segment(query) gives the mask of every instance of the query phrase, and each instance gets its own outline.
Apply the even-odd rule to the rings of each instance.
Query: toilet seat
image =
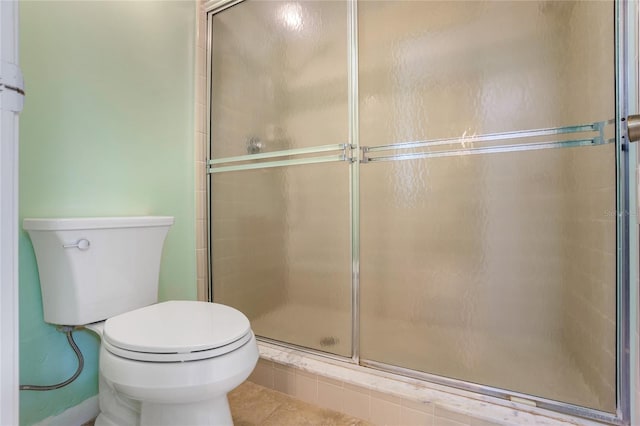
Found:
[[[226,354],[242,346],[252,339],[253,335],[249,321],[244,314],[231,307],[214,303],[190,301],[170,301],[148,306],[110,318],[105,323],[103,335],[103,346],[112,354],[126,359],[150,362],[179,362],[201,360]]]
[[[182,353],[160,353],[140,352],[123,349],[113,345],[105,340],[103,344],[106,350],[115,355],[129,360],[162,363],[182,362],[203,360],[227,354],[243,346],[253,338],[253,333],[251,331],[237,341],[222,347],[201,351]]]

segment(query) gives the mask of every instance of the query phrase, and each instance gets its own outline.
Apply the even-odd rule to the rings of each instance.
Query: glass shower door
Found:
[[[214,301],[236,307],[249,317],[254,331],[259,336],[347,357],[351,356],[351,264],[348,124],[347,105],[346,3],[337,1],[269,2],[245,1],[212,16],[211,153],[211,246]]]
[[[430,375],[572,404],[614,413],[616,408],[616,172],[612,120],[615,116],[614,59],[614,8],[612,2],[383,2],[362,2],[358,4],[360,144],[365,147],[361,172],[360,323],[361,363],[411,374],[417,371]]]

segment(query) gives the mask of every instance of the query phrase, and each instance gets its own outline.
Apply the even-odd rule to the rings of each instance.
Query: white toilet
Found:
[[[99,397],[101,413],[96,421],[96,426],[162,425],[231,425],[232,421],[226,394],[249,377],[258,360],[258,350],[254,334],[245,315],[233,308],[219,304],[191,301],[173,301],[157,303],[158,279],[163,242],[173,221],[173,217],[117,217],[113,218],[25,219],[23,226],[29,233],[35,250],[40,276],[45,322],[61,325],[82,325],[101,336]]]

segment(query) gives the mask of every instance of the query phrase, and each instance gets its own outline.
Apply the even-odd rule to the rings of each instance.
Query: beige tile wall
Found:
[[[389,333],[367,321],[368,317],[402,320],[410,326],[431,325],[465,332],[465,338],[448,356],[457,361],[447,372],[445,362],[431,362],[427,371],[458,378],[466,360],[479,358],[478,346],[469,345],[478,332],[487,342],[510,336],[513,347],[493,351],[494,360],[505,355],[513,360],[517,344],[541,354],[512,372],[507,362],[492,370],[492,361],[472,368],[463,379],[505,387],[504,378],[525,370],[531,373],[515,389],[549,397],[550,384],[534,387],[539,370],[557,369],[557,376],[577,363],[575,390],[583,376],[589,389],[577,400],[577,391],[570,388],[555,398],[593,407],[593,394],[603,410],[615,410],[615,216],[606,213],[615,208],[614,147],[601,147],[476,156],[410,162],[368,164],[361,167],[361,350],[364,357],[402,366],[403,354],[375,343],[388,342],[399,333]],[[363,2],[359,8],[360,142],[364,145],[577,124],[613,119],[613,2],[518,2],[485,4],[412,2]],[[560,354],[557,362],[545,349],[551,347]],[[401,28],[388,22],[403,22]]]
[[[284,224],[287,219],[285,194],[282,189],[287,186],[285,173],[279,168],[216,174],[211,178],[212,224],[213,230],[212,253],[215,299],[238,309],[252,319],[272,309],[284,300],[287,280],[286,269],[281,266],[288,260],[282,242],[286,237]],[[281,62],[277,60],[277,53],[261,44],[265,31],[261,17],[252,15],[268,5],[258,2],[248,2],[224,11],[214,17],[215,38],[212,46],[214,57],[213,84],[216,94],[211,107],[212,122],[213,156],[224,157],[247,154],[246,145],[250,138],[258,138],[271,149],[285,140],[277,131],[278,123],[274,116],[280,101],[269,87],[269,73],[260,69],[260,65],[276,68],[270,73],[279,73]],[[270,137],[266,136],[267,128],[272,130]]]
[[[615,161],[613,145],[581,150],[567,159],[564,186],[565,218],[562,231],[565,242],[565,257],[571,260],[563,265],[564,272],[562,302],[564,307],[562,320],[565,344],[603,410],[614,412],[615,408],[616,342],[616,268]],[[562,114],[571,122],[599,121],[614,118],[614,90],[612,77],[614,73],[613,48],[613,5],[608,2],[595,2],[586,7],[580,4],[572,5],[570,19],[572,25],[566,26],[565,51],[595,51],[601,54],[588,57],[589,73],[580,72],[586,65],[584,56],[567,54],[566,68],[575,76],[558,88],[559,98],[563,103]],[[572,94],[579,92],[582,99],[577,106]],[[610,52],[610,57],[601,53]]]
[[[208,285],[207,281],[208,271],[207,248],[207,238],[208,232],[207,228],[206,161],[207,157],[206,122],[206,18],[204,7],[204,1],[200,0],[196,9],[197,32],[196,37],[196,97],[196,118],[194,135],[196,172],[195,178],[196,182],[196,249],[197,271],[197,294],[198,300],[208,300]]]
[[[236,307],[253,319],[281,304],[321,306],[343,311],[350,310],[350,248],[348,163],[287,167],[213,175],[212,186],[214,240],[213,244],[214,284],[216,299]],[[213,74],[216,97],[212,105],[214,154],[218,156],[244,155],[249,138],[258,138],[269,151],[346,142],[348,128],[346,66],[346,34],[346,3],[330,2],[310,2],[304,5],[310,19],[306,25],[322,25],[326,31],[318,31],[320,40],[293,37],[278,19],[286,2],[248,2],[224,11],[215,17],[214,64]],[[267,337],[278,338],[277,333],[267,333]]]
[[[387,308],[382,314],[397,317],[420,316],[406,308],[423,296],[430,308],[451,307],[449,303],[428,303],[430,298],[460,295],[475,277],[482,275],[479,293],[498,300],[505,295],[510,299],[501,308],[505,320],[500,326],[541,336],[563,329],[555,302],[561,295],[559,270],[548,284],[528,272],[550,269],[561,254],[551,241],[559,229],[546,226],[564,206],[562,201],[536,193],[537,182],[561,186],[563,182],[557,176],[570,158],[556,160],[555,168],[546,168],[537,175],[533,169],[556,159],[551,155],[538,155],[539,161],[500,161],[469,158],[459,161],[432,160],[413,169],[408,162],[386,167],[390,172],[377,175],[368,169],[383,165],[362,166],[363,258],[362,281],[382,294],[369,296]],[[374,145],[395,141],[509,130],[504,125],[513,126],[514,130],[586,121],[582,109],[577,118],[567,116],[566,111],[589,101],[601,106],[600,97],[611,85],[603,84],[591,97],[585,98],[578,86],[572,86],[566,96],[557,96],[557,81],[573,81],[574,73],[563,57],[569,49],[559,49],[564,38],[562,20],[578,20],[569,4],[545,4],[543,14],[557,17],[557,21],[536,20],[541,8],[534,2],[511,8],[495,7],[490,16],[496,30],[468,25],[467,34],[479,56],[491,57],[494,50],[513,50],[513,62],[496,65],[508,67],[493,80],[485,76],[493,68],[484,69],[481,61],[458,54],[458,45],[448,46],[443,42],[439,50],[421,55],[425,67],[434,62],[442,69],[433,76],[413,76],[408,73],[385,76],[381,70],[392,72],[423,64],[402,62],[393,55],[380,55],[386,48],[385,39],[412,47],[410,40],[400,38],[405,31],[418,41],[423,27],[431,25],[434,33],[447,40],[447,32],[438,33],[438,27],[471,18],[474,8],[461,3],[458,10],[447,5],[424,3],[423,10],[408,1],[397,7],[393,2],[364,3],[367,13],[360,22],[361,117],[361,144]],[[455,284],[456,270],[467,260],[479,270],[464,274],[459,290],[450,293],[450,282],[429,292],[428,285],[417,291],[416,280],[402,272],[424,269],[418,277],[440,274]],[[517,56],[520,51],[544,52],[545,58],[557,68],[557,75],[552,74],[554,66],[536,66]],[[534,23],[543,23],[558,42],[550,47],[529,36],[534,31]],[[412,235],[428,235],[437,242],[437,249],[410,239]],[[518,259],[518,253],[531,253],[531,244],[535,244],[541,255]],[[587,114],[587,119],[600,120],[610,118],[608,109],[604,114]],[[477,97],[494,102],[479,106],[466,101]],[[507,40],[499,40],[504,31],[497,23],[503,23],[512,36]],[[446,218],[431,229],[425,218]],[[604,179],[603,167],[592,170],[597,179]],[[576,54],[574,67],[584,66],[584,58]],[[392,16],[394,22],[403,22],[403,27],[384,25]],[[385,285],[386,275],[396,277],[393,287]],[[504,96],[510,92],[527,94],[520,98]],[[517,22],[521,28],[517,32],[508,27]],[[531,16],[531,23],[523,21],[522,16]],[[570,39],[567,47],[578,49]],[[577,72],[587,80],[591,74]],[[382,264],[391,257],[390,268]],[[596,49],[606,46],[606,37]],[[533,225],[525,220],[535,215]],[[514,288],[514,279],[523,281]],[[591,87],[590,82],[582,82],[584,87]],[[416,49],[426,47],[415,42]],[[580,100],[571,95],[580,92]],[[499,262],[490,261],[499,254]],[[498,62],[505,56],[496,54]],[[414,245],[405,250],[408,241]],[[432,311],[424,309],[422,316]],[[447,318],[439,313],[434,317]]]
[[[215,231],[212,240],[214,280],[214,290],[216,301],[235,307],[252,319],[272,309],[285,299],[284,289],[287,277],[281,265],[286,260],[281,243],[284,237],[284,220],[282,194],[280,189],[284,175],[280,169],[273,169],[222,173],[213,175],[211,181],[212,213],[212,226]]]

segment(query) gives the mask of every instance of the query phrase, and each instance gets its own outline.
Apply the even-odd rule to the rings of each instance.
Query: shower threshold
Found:
[[[503,399],[412,378],[341,361],[290,347],[263,341],[258,342],[261,360],[272,361],[275,365],[290,367],[307,376],[311,374],[316,376],[318,380],[329,379],[360,388],[363,393],[373,391],[385,394],[391,397],[401,398],[403,405],[406,400],[410,403],[425,404],[435,411],[441,409],[456,413],[496,425],[527,425],[564,426],[572,425],[587,426],[602,426],[602,423]]]
[[[576,424],[597,424],[582,419],[578,423],[576,415],[615,423],[614,416],[597,410],[583,409],[580,405],[596,406],[597,401],[570,356],[562,348],[545,344],[544,340],[532,342],[514,341],[519,336],[507,335],[491,336],[470,334],[454,327],[425,326],[416,331],[416,324],[387,318],[367,319],[369,330],[375,330],[375,339],[370,338],[364,355],[375,354],[376,360],[367,359],[361,354],[360,365],[354,364],[349,357],[351,348],[349,322],[351,313],[297,304],[287,304],[252,319],[252,327],[257,336],[268,336],[259,343],[262,358],[363,387],[424,401],[424,391],[435,390],[493,404],[497,406],[515,407],[507,395],[524,396],[520,399],[525,401],[532,388],[540,394],[551,389],[551,397],[569,394],[568,386],[580,400],[578,405],[559,403],[552,399],[536,398],[538,405],[524,409],[544,410],[532,413],[543,413],[547,417],[556,412],[541,408],[564,407],[558,418]],[[472,383],[486,383],[487,375],[500,378],[500,389]],[[437,376],[419,372],[419,365],[438,367]],[[380,389],[378,381],[381,376],[391,381]],[[552,360],[553,366],[539,364],[544,360]],[[517,386],[526,383],[528,393]],[[465,377],[464,382],[446,377]],[[452,353],[451,348],[460,349]],[[475,356],[469,360],[470,352]],[[437,400],[442,396],[436,392]]]

